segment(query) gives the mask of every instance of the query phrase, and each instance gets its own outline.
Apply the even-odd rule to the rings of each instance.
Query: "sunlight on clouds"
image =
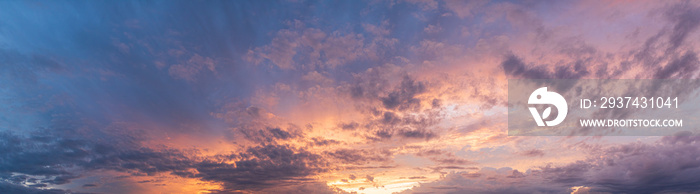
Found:
[[[508,79],[694,79],[700,77],[698,57],[700,9],[696,2],[656,1],[543,2],[497,1],[427,1],[343,1],[338,3],[282,1],[270,3],[228,1],[194,2],[0,2],[0,59],[9,68],[0,68],[0,87],[4,111],[0,113],[0,193],[6,190],[28,193],[41,189],[76,192],[157,193],[344,193],[421,193],[468,192],[581,193],[637,191],[664,192],[679,182],[697,183],[697,139],[692,137],[604,137],[508,136]],[[671,191],[696,192],[700,187],[688,186]],[[600,182],[620,180],[615,187]],[[645,180],[661,180],[657,188]]]

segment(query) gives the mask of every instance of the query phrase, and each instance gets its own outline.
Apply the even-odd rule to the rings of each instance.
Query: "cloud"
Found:
[[[378,117],[367,122],[366,126],[369,130],[370,134],[366,137],[371,140],[378,141],[399,137],[413,139],[418,139],[429,140],[438,136],[438,134],[430,129],[440,120],[436,112],[427,111],[426,113],[418,114],[419,115],[403,113],[400,115],[396,112],[385,112]]]
[[[194,176],[204,180],[220,182],[224,185],[225,191],[246,190],[257,190],[284,185],[292,185],[311,181],[306,177],[326,170],[327,163],[323,160],[322,156],[311,153],[303,149],[296,149],[287,145],[263,145],[250,148],[239,154],[222,155],[218,157],[225,161],[205,160],[199,163],[194,166],[199,173]]]
[[[194,54],[190,59],[182,64],[178,64],[170,66],[168,70],[170,75],[176,78],[191,81],[195,81],[201,70],[206,69],[212,72],[216,72],[216,65],[213,59],[207,57],[203,57],[198,54]]]
[[[440,171],[443,169],[451,169],[450,167],[455,167],[457,169],[466,169],[457,165],[472,165],[477,163],[455,156],[455,154],[451,152],[437,149],[420,149],[414,154],[417,156],[427,158],[441,166],[433,167],[433,171]],[[451,166],[447,168],[446,166]]]
[[[401,193],[423,193],[427,192],[446,193],[530,193],[559,193],[566,192],[569,188],[558,188],[552,189],[550,185],[546,185],[533,184],[534,182],[525,178],[524,173],[508,168],[494,169],[490,168],[486,168],[475,172],[469,172],[465,171],[459,172],[452,172],[448,173],[439,181],[421,184]]]
[[[349,194],[352,192],[347,192],[339,188],[329,186],[325,183],[321,182],[311,182],[309,183],[297,184],[286,186],[280,186],[272,188],[265,189],[258,192],[264,193],[268,193],[272,194],[277,193],[307,193],[330,194]]]
[[[364,165],[373,162],[389,162],[392,154],[386,150],[376,150],[354,149],[347,149],[341,148],[343,149],[338,149],[334,151],[327,151],[325,154],[345,164]]]
[[[434,0],[406,0],[407,3],[409,3],[417,5],[423,10],[425,11],[429,11],[434,10],[438,8],[438,1]]]
[[[320,3],[316,2],[213,2],[205,4],[184,2],[115,4],[108,2],[92,2],[84,4],[0,2],[0,18],[4,18],[0,54],[0,158],[0,192],[53,192],[53,185],[72,189],[58,192],[96,191],[109,187],[114,179],[136,179],[123,187],[134,193],[152,193],[164,188],[187,188],[172,182],[196,182],[198,188],[208,184],[220,186],[215,192],[285,193],[290,192],[329,193],[350,191],[373,192],[397,192],[409,185],[421,183],[413,192],[533,193],[594,192],[695,192],[697,139],[685,136],[667,137],[658,142],[610,145],[577,162],[568,162],[588,156],[561,148],[562,141],[541,141],[522,150],[512,146],[529,138],[509,137],[504,133],[505,78],[549,78],[556,79],[622,78],[697,79],[697,50],[698,8],[691,1],[667,6],[654,2],[549,3],[465,1],[408,1]],[[91,174],[109,172],[124,175],[95,178]],[[483,167],[519,164],[519,169]],[[522,165],[543,165],[523,172]]]
[[[353,99],[357,105],[359,111],[366,112],[372,115],[362,120],[339,124],[340,128],[344,130],[355,130],[359,134],[363,134],[368,140],[375,141],[380,141],[387,140],[397,137],[407,139],[416,139],[429,140],[439,136],[433,129],[434,125],[440,121],[439,111],[441,110],[441,105],[438,99],[423,100],[421,96],[423,94],[429,93],[429,87],[427,82],[417,80],[406,74],[398,73],[391,65],[383,67],[369,70],[360,74],[356,74],[357,82],[346,86],[349,97]],[[400,76],[401,80],[399,83],[390,83],[387,79],[388,76]]]
[[[488,3],[488,1],[478,0],[480,1],[471,1],[467,2],[459,1],[454,1],[450,0],[452,1],[446,1],[445,7],[457,15],[457,17],[462,18],[472,17],[481,7]]]
[[[574,188],[585,187],[584,190],[596,193],[659,193],[694,192],[700,190],[695,174],[700,172],[700,151],[696,144],[700,142],[700,137],[687,133],[681,133],[674,136],[667,136],[653,144],[635,143],[616,145],[601,149],[594,149],[595,152],[586,159],[559,166],[549,165],[527,170],[527,172],[522,172],[508,168],[495,169],[484,168],[477,172],[461,171],[451,172],[439,181],[423,184],[405,192],[409,193],[432,192],[444,192],[444,188],[451,192],[491,193],[498,192],[535,193],[558,193],[570,191]]]
[[[354,130],[358,128],[359,127],[359,123],[355,122],[351,122],[349,123],[342,123],[340,127],[344,130]]]
[[[22,186],[17,184],[14,184],[3,181],[0,180],[0,191],[2,191],[6,193],[15,193],[36,194],[61,194],[69,192],[69,191],[58,189],[42,189],[31,187]]]
[[[235,136],[244,138],[252,143],[273,143],[282,141],[286,141],[305,137],[303,131],[297,127],[292,125],[284,129],[279,127],[275,127],[265,126],[266,124],[253,123],[251,124],[243,124],[230,132]],[[241,140],[234,137],[233,136],[232,140]]]
[[[41,136],[34,136],[30,138],[25,138],[3,132],[0,136],[0,147],[2,159],[0,159],[0,180],[14,180],[10,183],[6,183],[2,190],[11,191],[22,189],[21,183],[32,182],[35,187],[44,189],[52,185],[64,185],[82,176],[78,173],[74,173],[75,169],[90,170],[112,170],[129,173],[135,176],[155,176],[161,174],[169,174],[185,178],[194,178],[223,184],[223,191],[246,190],[259,190],[286,185],[293,185],[305,183],[312,180],[304,177],[328,170],[328,165],[323,156],[287,145],[263,145],[250,147],[238,153],[201,158],[197,157],[197,152],[186,152],[174,149],[163,149],[157,150],[146,148],[119,148],[93,141],[77,139],[63,139],[55,137]],[[270,133],[276,138],[288,138],[290,134],[273,127]],[[21,176],[16,174],[23,174],[29,176]]]
[[[683,43],[684,43],[688,35],[696,30],[700,24],[700,9],[698,6],[691,4],[687,2],[683,2],[670,6],[667,10],[665,14],[668,20],[673,23],[673,27],[670,33],[669,38],[669,49],[675,50],[677,48]]]
[[[85,188],[96,187],[99,185],[93,184],[82,184],[84,185],[81,187]]]
[[[525,65],[520,58],[510,55],[500,64],[506,74],[514,78],[537,79],[579,79],[586,76],[590,73],[585,66],[581,63],[576,63],[571,66],[556,66],[552,73],[545,65],[535,66],[531,66]]]
[[[279,30],[269,44],[249,50],[245,58],[249,62],[256,64],[262,64],[264,60],[268,60],[281,69],[286,70],[297,69],[312,70],[326,68],[334,68],[345,65],[351,62],[359,60],[373,60],[378,59],[377,56],[379,47],[391,47],[395,41],[385,39],[380,37],[388,33],[385,29],[365,23],[364,27],[368,32],[375,33],[379,36],[375,39],[366,40],[365,35],[338,31],[326,32],[316,28],[306,28],[303,22],[297,20],[290,23],[290,28]],[[303,56],[298,54],[304,52]]]
[[[436,136],[432,131],[422,130],[421,129],[415,130],[411,130],[401,129],[403,130],[398,130],[397,133],[400,136],[407,138],[412,138],[425,139],[427,140],[435,137]]]
[[[699,63],[698,58],[694,52],[689,52],[684,55],[678,59],[673,60],[663,67],[659,67],[659,68],[654,75],[654,78],[659,79],[667,79],[672,77],[682,79],[688,79],[696,77],[697,72]]]
[[[522,155],[530,157],[541,157],[545,155],[544,151],[537,149],[530,149],[532,150],[527,150],[520,153]]]
[[[146,175],[154,175],[158,173],[169,173],[181,175],[186,175],[194,162],[190,160],[181,152],[174,150],[162,150],[158,151],[146,148],[135,149],[117,148],[110,145],[79,139],[67,139],[50,136],[34,136],[26,138],[7,133],[3,133],[0,137],[0,150],[4,150],[2,154],[0,173],[18,180],[13,182],[23,182],[31,180],[46,187],[50,185],[61,185],[69,183],[74,179],[82,177],[79,173],[74,173],[71,169],[76,168],[87,170],[94,170],[99,169],[120,171]],[[13,174],[22,174],[30,176],[19,176]]]
[[[424,83],[416,82],[409,77],[405,76],[398,87],[393,91],[386,96],[381,98],[382,102],[387,109],[396,109],[400,110],[413,109],[419,108],[420,104],[420,100],[414,97],[417,95],[425,92],[425,87]]]
[[[318,146],[325,146],[341,144],[342,142],[337,140],[331,139],[325,139],[321,137],[313,137],[312,139],[311,137],[312,143],[313,145]]]
[[[540,66],[530,67],[526,66],[518,57],[512,55],[507,57],[501,64],[506,74],[509,75],[531,79],[546,79],[550,78],[550,73],[546,70],[544,66]]]

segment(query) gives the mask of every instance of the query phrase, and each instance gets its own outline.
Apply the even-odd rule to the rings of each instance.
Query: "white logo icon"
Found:
[[[553,120],[547,121],[542,120],[548,118],[551,112],[551,107],[546,108],[541,115],[540,115],[535,107],[529,107],[529,109],[536,122],[538,126],[545,126],[555,126],[559,124],[564,120],[566,116],[568,111],[568,107],[566,101],[563,96],[555,92],[548,92],[547,87],[543,87],[537,89],[530,95],[528,100],[528,104],[550,104],[555,106],[558,111],[558,115]]]

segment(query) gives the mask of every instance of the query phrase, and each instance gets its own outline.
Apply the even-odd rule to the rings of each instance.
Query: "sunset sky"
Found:
[[[423,0],[327,1],[0,1],[0,193],[458,193],[617,193],[700,192],[700,136],[508,136],[508,79],[696,79],[700,74],[700,3],[696,1],[444,1]]]

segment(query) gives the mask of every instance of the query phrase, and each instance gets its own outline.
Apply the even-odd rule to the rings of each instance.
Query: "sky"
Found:
[[[700,191],[700,136],[508,136],[508,79],[697,79],[699,74],[700,27],[700,5],[693,1],[448,1],[419,0],[345,1],[0,1],[0,193],[538,193],[679,193]]]

